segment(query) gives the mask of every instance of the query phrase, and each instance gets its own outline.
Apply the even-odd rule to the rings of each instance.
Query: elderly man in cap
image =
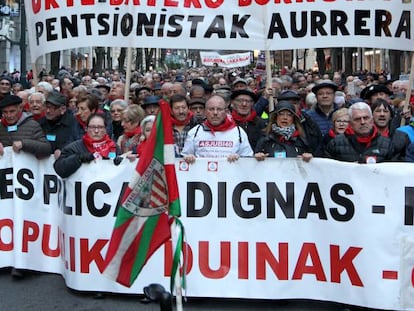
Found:
[[[10,77],[6,76],[1,76],[0,79],[0,100],[2,100],[6,95],[10,95],[12,90],[12,80]]]
[[[160,97],[152,95],[151,95],[144,97],[144,101],[141,105],[145,112],[145,115],[156,115],[158,112],[160,108],[160,106],[159,102],[161,99]]]
[[[194,113],[194,117],[201,122],[204,121],[205,117],[205,104],[206,100],[204,98],[200,97],[194,97],[189,100],[189,109]]]
[[[0,126],[0,155],[3,155],[5,147],[11,146],[14,152],[18,152],[22,151],[33,154],[38,158],[43,158],[49,156],[51,153],[51,145],[47,140],[38,122],[34,120],[31,114],[23,111],[22,100],[20,97],[13,95],[6,95],[0,102],[0,108],[2,115]]]
[[[326,135],[332,126],[332,113],[338,108],[334,101],[335,97],[335,93],[337,90],[337,85],[330,80],[323,80],[312,88],[312,92],[316,95],[317,103],[314,108],[306,112],[313,120],[317,124],[321,131],[323,135]]]
[[[348,113],[350,118],[349,127],[344,134],[338,135],[329,142],[326,148],[326,153],[327,157],[341,161],[363,163],[371,164],[385,161],[390,158],[391,142],[389,138],[381,135],[374,123],[373,115],[369,106],[363,102],[358,102],[350,106]]]
[[[360,94],[362,99],[363,99],[367,102],[369,106],[379,98],[385,99],[389,102],[390,101],[390,97],[393,93],[389,89],[388,87],[382,84],[371,84],[363,89]]]
[[[258,141],[263,135],[263,130],[266,125],[264,120],[258,116],[256,112],[253,107],[256,101],[257,101],[257,97],[255,93],[249,89],[238,89],[240,90],[233,91],[231,95],[231,104],[232,110],[231,115],[233,119],[237,125],[244,129],[248,136],[250,144],[253,150],[254,150]]]
[[[67,110],[66,103],[66,97],[58,92],[52,92],[47,98],[45,102],[46,109],[45,110],[45,115],[39,122],[46,136],[46,139],[50,142],[55,159],[57,159],[60,155],[62,148],[68,144],[76,140],[75,129],[76,121],[72,113]]]
[[[246,89],[248,88],[247,81],[245,79],[238,77],[232,84],[232,91],[243,90],[241,89]]]
[[[143,85],[144,86],[137,87],[135,90],[135,98],[139,105],[141,105],[143,104],[146,97],[152,95],[152,91],[150,87]]]

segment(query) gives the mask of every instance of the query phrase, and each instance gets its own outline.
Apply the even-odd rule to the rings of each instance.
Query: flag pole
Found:
[[[414,78],[414,54],[412,51],[411,54],[411,66],[410,70],[409,83],[406,93],[405,102],[403,108],[403,112],[406,111],[408,111],[410,108],[410,103],[412,88],[412,86]],[[406,120],[404,116],[402,114],[400,126],[401,125],[402,126],[406,125]]]
[[[174,276],[174,281],[176,296],[176,310],[179,311],[183,311],[182,296],[182,287],[181,285],[180,270],[178,266]],[[176,221],[174,220],[171,225],[171,234],[173,249],[173,255],[178,242],[177,235],[178,237],[181,233],[176,230],[181,230],[180,226],[177,226]],[[181,272],[185,274],[185,271]]]
[[[126,71],[126,75],[124,99],[125,100],[128,102],[129,96],[130,86],[131,74],[131,70],[130,70],[132,62],[132,47],[129,46],[127,49],[127,60]]]
[[[270,51],[266,49],[265,51],[265,55],[266,73],[266,88],[269,89],[269,88],[272,89],[272,72],[270,60]],[[268,99],[269,105],[269,113],[273,111],[274,109],[274,103],[273,92],[272,94]]]

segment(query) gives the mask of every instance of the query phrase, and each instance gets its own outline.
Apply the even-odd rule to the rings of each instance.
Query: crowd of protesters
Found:
[[[190,164],[200,157],[225,157],[231,163],[242,157],[251,157],[261,162],[270,157],[278,158],[297,157],[308,163],[314,157],[324,157],[342,161],[371,164],[387,161],[414,162],[414,96],[406,96],[411,90],[407,81],[391,80],[386,75],[366,72],[346,76],[340,72],[323,76],[313,72],[295,72],[287,70],[273,74],[270,82],[255,73],[238,70],[223,70],[216,67],[144,73],[132,72],[130,82],[125,84],[125,76],[118,71],[106,71],[101,74],[78,73],[62,67],[56,76],[42,70],[38,80],[28,75],[28,85],[24,86],[14,75],[0,75],[0,157],[4,152],[4,147],[11,146],[14,152],[32,153],[36,158],[55,157],[54,169],[61,178],[68,177],[87,163],[104,159],[113,160],[114,167],[124,161],[133,161],[145,151],[146,142],[160,105],[170,104],[176,157],[181,157]],[[12,275],[17,278],[23,278],[22,270],[12,269]],[[129,85],[129,92],[124,91]]]
[[[198,157],[228,157],[230,162],[249,155],[262,162],[267,157],[299,157],[308,162],[314,157],[325,157],[343,161],[362,163],[374,163],[386,161],[413,161],[414,119],[412,115],[414,96],[410,96],[407,104],[408,81],[390,80],[386,74],[377,74],[366,72],[346,76],[340,72],[322,76],[317,73],[283,70],[272,75],[271,81],[253,73],[235,69],[225,70],[218,68],[195,68],[165,72],[131,73],[131,80],[126,85],[125,76],[118,71],[106,71],[100,74],[79,73],[62,67],[56,75],[48,74],[44,68],[37,79],[28,74],[26,87],[13,75],[3,74],[0,78],[0,108],[2,112],[0,128],[0,154],[5,146],[12,146],[15,152],[23,151],[31,153],[40,158],[53,154],[56,160],[55,167],[59,175],[66,177],[82,164],[99,159],[114,159],[115,165],[124,159],[135,160],[143,152],[146,140],[145,127],[154,122],[142,122],[147,116],[156,115],[162,102],[170,105],[176,156],[182,157],[191,164]],[[74,154],[76,161],[64,161],[69,152]],[[129,87],[129,97],[125,98],[125,86]],[[91,120],[104,124],[91,126]],[[61,163],[70,163],[71,167],[67,168]]]

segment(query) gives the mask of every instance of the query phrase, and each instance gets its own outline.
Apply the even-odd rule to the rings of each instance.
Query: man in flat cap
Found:
[[[237,125],[244,129],[248,136],[249,142],[254,151],[258,140],[264,135],[263,130],[266,125],[264,120],[259,116],[257,114],[253,107],[257,100],[257,96],[252,90],[248,89],[238,89],[240,90],[233,91],[231,95],[231,106],[232,108],[231,115],[233,119]]]
[[[46,136],[46,138],[50,143],[52,147],[52,151],[56,160],[60,155],[61,149],[68,144],[76,140],[75,129],[76,121],[72,113],[68,112],[66,104],[66,97],[58,92],[52,92],[47,98],[45,102],[45,115],[39,122]]]
[[[338,108],[334,101],[335,97],[335,93],[337,90],[337,85],[330,80],[323,80],[312,88],[312,92],[316,95],[317,103],[314,108],[306,112],[315,122],[319,127],[323,135],[326,135],[332,126],[332,113]]]
[[[22,151],[33,154],[38,158],[48,157],[51,153],[51,145],[47,140],[38,122],[34,120],[31,114],[23,111],[22,100],[20,97],[13,95],[6,95],[0,102],[0,108],[2,115],[0,125],[0,155],[4,154],[4,147],[12,146],[14,152],[18,152]]]

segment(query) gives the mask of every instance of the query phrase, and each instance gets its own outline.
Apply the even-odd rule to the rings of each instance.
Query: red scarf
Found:
[[[334,129],[330,129],[328,132],[328,136],[332,138],[335,138],[336,136],[335,131],[334,133]]]
[[[32,114],[34,120],[37,121],[41,119],[41,118],[45,116],[46,113],[44,111],[39,114],[35,114],[37,115]]]
[[[141,135],[141,127],[139,126],[137,126],[134,130],[126,132],[125,130],[123,134],[128,138],[130,138],[134,136],[139,135],[137,136]]]
[[[237,126],[233,119],[229,116],[228,115],[225,119],[225,121],[221,124],[217,126],[212,125],[208,120],[204,121],[203,124],[209,128],[213,134],[214,135],[216,131],[221,132],[219,131],[224,131],[229,130]]]
[[[390,134],[389,131],[388,127],[386,128],[381,132],[380,133],[381,135],[385,137],[389,137]]]
[[[350,135],[354,135],[356,136],[356,139],[359,144],[362,144],[367,146],[365,147],[369,147],[373,139],[378,136],[378,130],[375,125],[374,127],[373,125],[373,129],[371,134],[367,136],[362,137],[362,136],[355,135],[355,132],[353,130],[351,127],[348,127],[345,132],[346,134]]]
[[[109,153],[112,152],[116,153],[116,146],[115,142],[112,141],[108,134],[105,134],[105,135],[102,139],[98,141],[92,140],[92,138],[87,134],[85,134],[82,138],[83,142],[85,146],[89,152],[94,154],[96,158],[97,155],[103,158],[109,158]]]
[[[256,111],[252,109],[250,114],[247,116],[243,116],[239,114],[234,110],[232,111],[231,115],[234,120],[238,123],[250,122],[250,121],[254,120],[254,119],[257,115]]]
[[[76,115],[75,117],[76,119],[84,130],[85,130],[87,126],[86,122],[83,121],[80,117],[80,115]]]
[[[171,119],[173,126],[184,126],[188,124],[190,120],[193,116],[194,114],[193,112],[189,110],[185,120],[184,121],[180,121],[175,118],[172,116],[171,115]]]
[[[5,128],[6,127],[7,127],[11,125],[15,125],[13,124],[9,124],[5,118],[3,118],[2,117],[1,122]],[[19,116],[18,114],[18,118],[17,121],[18,119],[19,121],[22,116],[23,112],[20,112]]]

